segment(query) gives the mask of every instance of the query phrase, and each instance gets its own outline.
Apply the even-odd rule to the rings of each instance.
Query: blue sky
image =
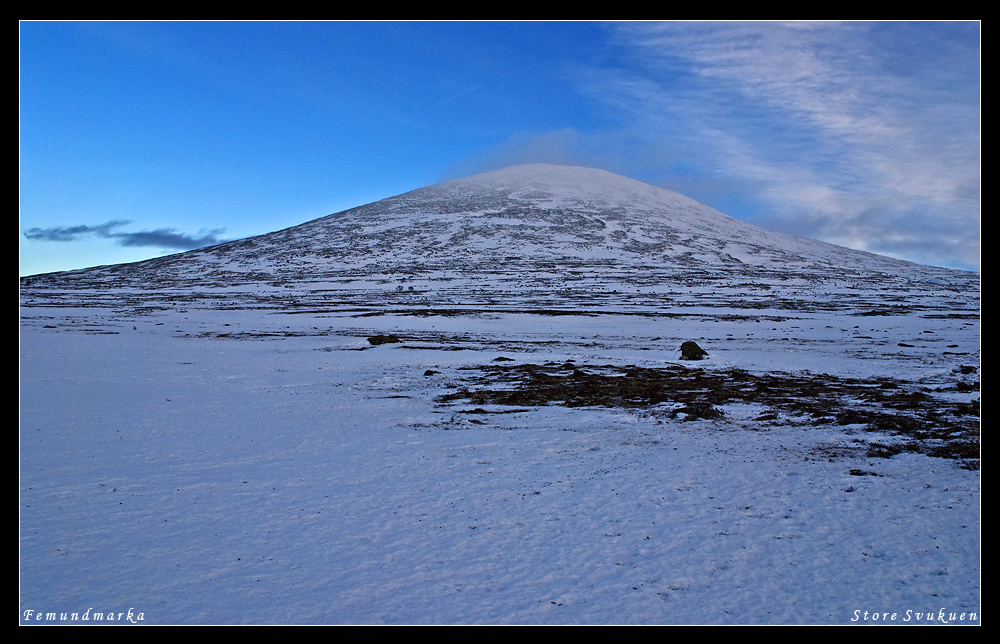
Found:
[[[979,270],[981,206],[981,25],[977,22],[866,23],[678,22],[341,23],[337,22],[21,22],[20,27],[20,275],[145,259],[216,242],[270,232],[447,179],[519,163],[546,162],[598,167],[678,191],[731,215],[765,227],[927,264]]]

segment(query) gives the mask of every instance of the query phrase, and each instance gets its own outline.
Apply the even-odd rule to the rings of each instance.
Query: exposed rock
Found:
[[[368,341],[371,345],[376,346],[389,343],[400,343],[403,341],[397,336],[392,334],[388,335],[379,335],[369,337]]]
[[[669,414],[671,418],[675,418],[680,414],[684,414],[684,420],[711,419],[723,418],[724,412],[705,402],[695,402],[683,407],[672,410]]]
[[[693,341],[686,341],[681,346],[681,360],[700,360],[709,354],[701,348],[698,344]]]

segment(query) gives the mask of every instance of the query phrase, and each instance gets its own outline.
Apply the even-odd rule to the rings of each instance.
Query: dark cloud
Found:
[[[95,226],[81,225],[66,227],[39,228],[35,227],[25,231],[24,236],[28,239],[34,241],[51,241],[66,242],[75,241],[81,237],[92,234],[103,237],[114,236],[113,229],[131,223],[126,220],[113,220],[101,225]]]
[[[119,245],[133,247],[154,247],[190,250],[220,243],[225,240],[218,237],[225,229],[218,229],[201,233],[200,237],[195,237],[179,233],[172,229],[159,229],[152,231],[145,231],[134,233],[116,233],[110,236],[118,239]]]
[[[198,236],[192,236],[167,228],[149,231],[131,232],[118,232],[114,230],[129,224],[128,220],[113,220],[100,225],[81,225],[65,227],[33,228],[24,231],[24,236],[31,241],[45,241],[68,242],[76,241],[85,236],[92,235],[103,238],[116,240],[117,245],[131,247],[152,247],[181,250],[189,250],[224,242],[219,236],[225,229],[201,231]]]

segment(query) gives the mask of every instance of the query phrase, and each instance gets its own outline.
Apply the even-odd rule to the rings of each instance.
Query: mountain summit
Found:
[[[859,291],[879,293],[880,306],[902,303],[915,284],[960,284],[959,290],[978,289],[978,275],[923,266],[770,231],[734,219],[679,194],[597,169],[530,163],[430,186],[272,233],[148,261],[25,278],[21,284],[42,298],[51,286],[106,292],[126,289],[140,299],[155,293],[170,298],[180,290],[206,297],[235,289],[247,293],[254,306],[275,299],[297,306],[317,306],[383,294],[422,295],[422,301],[479,306],[513,301],[558,306],[569,302],[630,307],[636,305],[635,294],[686,294],[753,308],[785,301],[785,307],[829,305],[830,282],[850,283]],[[844,296],[837,306],[851,306],[852,297]]]

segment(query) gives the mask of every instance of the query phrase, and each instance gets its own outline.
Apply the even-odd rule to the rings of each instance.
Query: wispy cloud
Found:
[[[219,236],[225,229],[201,231],[198,236],[187,235],[168,228],[136,232],[118,232],[117,229],[130,224],[128,220],[113,220],[99,225],[80,225],[63,227],[33,228],[24,231],[25,238],[34,241],[74,242],[90,235],[115,240],[118,245],[129,247],[153,247],[177,250],[190,250],[224,242]]]
[[[113,220],[103,224],[95,226],[81,225],[62,227],[52,227],[43,229],[36,227],[24,231],[24,235],[28,240],[38,241],[72,242],[89,235],[94,235],[102,237],[114,236],[113,229],[131,223],[125,220]]]
[[[980,35],[977,23],[620,23],[611,27],[624,56],[622,64],[592,69],[581,77],[583,89],[623,115],[632,128],[649,132],[650,146],[665,145],[685,156],[688,164],[725,179],[756,203],[759,222],[777,228],[876,252],[898,255],[911,237],[919,261],[979,266],[980,182]],[[937,230],[930,240],[919,235],[926,228]]]

